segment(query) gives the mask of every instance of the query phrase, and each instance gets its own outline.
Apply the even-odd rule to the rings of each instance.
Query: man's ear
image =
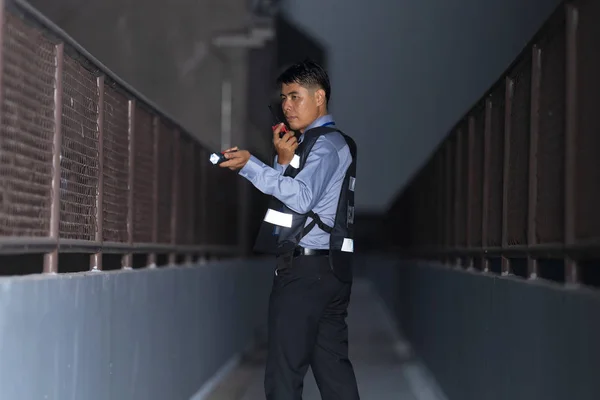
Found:
[[[318,106],[325,105],[326,103],[326,94],[324,90],[322,89],[317,89],[315,93],[317,104]]]

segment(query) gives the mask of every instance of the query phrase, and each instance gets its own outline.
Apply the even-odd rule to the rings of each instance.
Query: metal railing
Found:
[[[0,254],[45,253],[44,272],[58,272],[58,253],[78,252],[91,254],[91,270],[102,270],[102,253],[122,254],[122,268],[132,268],[132,254],[147,254],[147,266],[156,264],[156,254],[169,254],[169,263],[175,263],[179,256],[190,262],[193,257],[207,254],[234,254],[238,252],[236,225],[237,215],[236,176],[208,164],[208,150],[171,118],[113,74],[59,29],[23,1],[0,0],[1,27],[0,34]]]
[[[600,164],[595,159],[600,153],[600,118],[596,109],[600,83],[600,52],[597,47],[597,39],[600,35],[600,3],[592,0],[573,0],[562,4],[500,79],[458,123],[390,210],[387,228],[406,231],[400,246],[405,253],[415,257],[437,259],[452,265],[532,278],[548,276],[547,269],[559,269],[557,280],[572,284],[587,283],[580,266],[600,257]]]

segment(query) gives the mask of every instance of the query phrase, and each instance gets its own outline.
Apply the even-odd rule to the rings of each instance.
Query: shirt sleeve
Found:
[[[316,142],[308,156],[304,167],[295,178],[285,176],[277,170],[266,165],[253,156],[240,171],[240,175],[252,183],[257,189],[266,194],[274,196],[295,212],[305,214],[314,208],[328,186],[340,162],[336,147],[322,136]]]
[[[288,165],[289,164],[282,165],[278,163],[278,155],[275,155],[274,160],[273,168],[280,173],[284,173]]]

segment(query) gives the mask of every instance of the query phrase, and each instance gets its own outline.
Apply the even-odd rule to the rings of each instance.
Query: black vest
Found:
[[[297,168],[291,165],[287,167],[283,175],[289,177],[294,177],[303,169],[307,158],[313,146],[319,137],[333,132],[339,132],[344,138],[348,146],[352,157],[352,161],[345,175],[342,185],[333,227],[329,227],[321,221],[318,215],[311,211],[305,214],[299,214],[289,208],[279,200],[272,196],[270,200],[269,207],[259,231],[254,248],[255,252],[275,255],[279,255],[292,252],[297,246],[301,239],[316,225],[324,231],[330,234],[329,257],[331,268],[340,280],[348,282],[352,280],[352,261],[354,230],[354,188],[355,184],[357,151],[355,141],[337,129],[326,127],[317,127],[305,132],[304,139],[297,149],[296,154],[299,158]],[[313,220],[307,225],[307,221],[309,217]]]

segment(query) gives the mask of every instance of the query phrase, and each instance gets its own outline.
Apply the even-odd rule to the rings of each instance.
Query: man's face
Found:
[[[319,97],[317,91],[306,88],[296,83],[282,84],[281,89],[282,110],[291,129],[297,131],[303,132],[311,123],[319,117],[319,106],[322,101]]]

